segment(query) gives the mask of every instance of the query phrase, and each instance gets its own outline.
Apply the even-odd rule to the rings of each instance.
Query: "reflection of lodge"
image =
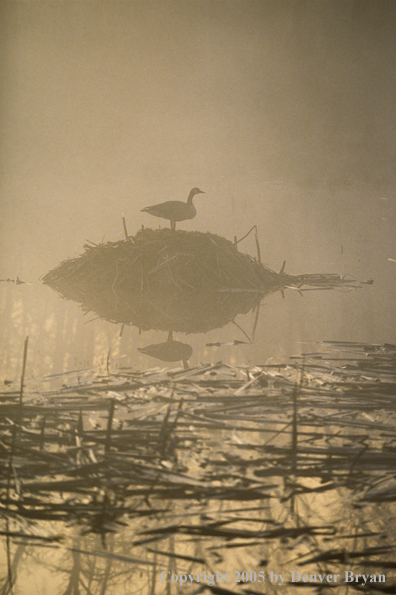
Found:
[[[236,246],[227,240],[209,233],[145,229],[127,240],[90,247],[78,258],[65,261],[44,277],[43,281],[58,291],[65,297],[81,303],[84,309],[96,312],[100,316],[112,322],[131,324],[143,330],[151,329],[189,333],[202,332],[225,325],[241,313],[245,313],[253,308],[264,293],[268,293],[284,285],[278,275],[259,264],[249,256],[238,252]]]
[[[239,252],[235,244],[219,236],[210,233],[145,229],[125,240],[97,245],[88,245],[80,257],[66,260],[44,276],[43,282],[57,291],[64,297],[80,303],[85,311],[92,311],[108,321],[133,325],[143,330],[151,329],[189,333],[204,332],[223,326],[232,321],[237,315],[246,313],[258,306],[263,296],[288,287],[300,288],[305,285],[326,289],[342,285],[351,286],[357,284],[336,275],[303,275],[295,276],[274,272],[250,256]]]

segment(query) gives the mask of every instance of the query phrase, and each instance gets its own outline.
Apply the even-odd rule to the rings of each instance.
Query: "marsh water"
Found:
[[[396,217],[394,148],[395,40],[396,11],[393,3],[381,2],[170,2],[2,3],[5,96],[2,114],[2,260],[0,272],[1,360],[2,536],[0,593],[109,593],[310,593],[321,584],[339,594],[353,588],[395,588],[395,511],[394,458]],[[195,199],[197,217],[177,224],[177,229],[214,233],[234,243],[256,225],[261,262],[274,271],[297,275],[334,273],[363,283],[359,289],[303,290],[291,287],[264,297],[258,308],[206,333],[167,332],[111,323],[63,298],[40,280],[62,261],[82,255],[86,241],[95,244],[125,240],[122,216],[131,237],[142,228],[166,227],[168,222],[141,212],[144,207],[167,200],[185,200],[194,185],[206,192]],[[163,361],[170,341],[190,346],[179,361]],[[256,236],[252,233],[238,244],[238,250],[258,259]],[[20,409],[24,344],[27,348]]]

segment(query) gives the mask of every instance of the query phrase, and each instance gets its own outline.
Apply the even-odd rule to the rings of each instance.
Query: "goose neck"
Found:
[[[196,193],[192,190],[191,190],[188,197],[187,202],[188,205],[192,205],[193,203],[193,198],[195,194]]]

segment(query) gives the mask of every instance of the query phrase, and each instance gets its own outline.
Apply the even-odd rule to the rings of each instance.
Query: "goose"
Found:
[[[186,203],[181,201],[169,201],[155,205],[146,207],[141,211],[150,213],[148,214],[170,220],[171,229],[175,230],[177,221],[181,221],[194,218],[196,214],[196,210],[193,204],[193,198],[196,194],[205,193],[198,188],[193,188],[190,192]]]
[[[184,369],[189,369],[188,362],[193,352],[192,347],[188,344],[186,344],[173,340],[173,331],[170,331],[166,342],[148,345],[148,346],[136,349],[142,353],[158,359],[165,362],[175,362],[181,360],[183,363]]]

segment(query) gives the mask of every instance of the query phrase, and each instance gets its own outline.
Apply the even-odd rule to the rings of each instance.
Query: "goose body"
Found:
[[[170,331],[166,342],[151,345],[141,348],[137,348],[140,352],[163,361],[168,362],[183,361],[183,366],[186,370],[189,368],[188,361],[192,354],[193,350],[189,344],[185,344],[173,340],[173,331]]]
[[[165,362],[186,361],[191,357],[193,351],[190,345],[171,340],[166,342],[151,345],[141,348],[137,348],[140,352]]]
[[[152,215],[166,219],[170,221],[171,227],[174,231],[176,226],[176,222],[194,218],[196,214],[196,210],[193,204],[193,197],[197,194],[204,192],[197,188],[193,188],[190,192],[188,197],[187,202],[177,201],[169,201],[155,205],[146,207],[141,212],[147,212]]]

